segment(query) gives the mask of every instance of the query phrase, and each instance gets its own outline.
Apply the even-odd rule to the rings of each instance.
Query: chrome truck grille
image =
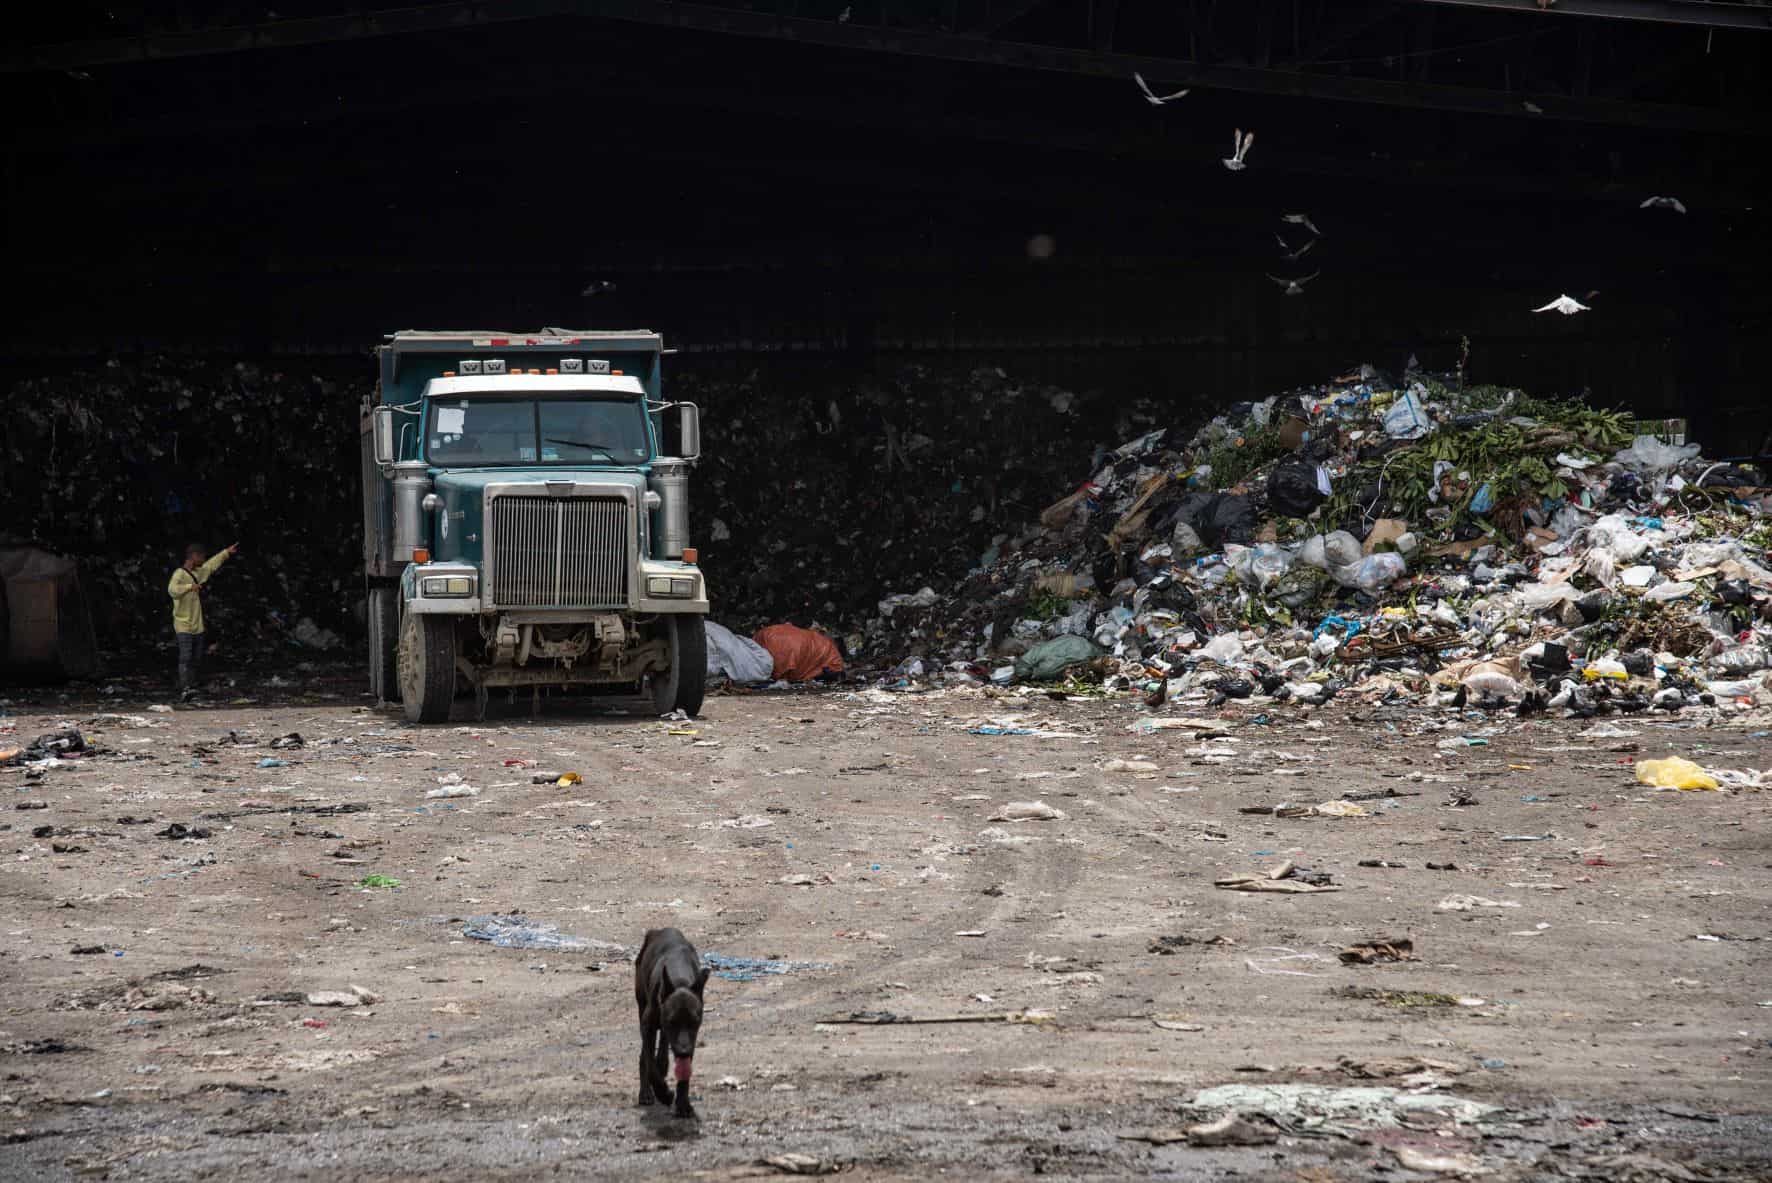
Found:
[[[625,499],[593,497],[557,498],[506,495],[492,499],[490,539],[492,605],[498,607],[557,607],[618,608],[628,604],[630,523]]]

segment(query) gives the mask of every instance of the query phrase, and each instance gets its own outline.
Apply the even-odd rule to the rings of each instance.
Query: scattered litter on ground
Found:
[[[501,948],[530,949],[600,949],[618,953],[625,948],[620,944],[561,933],[556,925],[518,913],[471,916],[461,935],[471,940],[485,942]]]
[[[1187,1110],[1263,1115],[1292,1125],[1317,1118],[1332,1127],[1347,1129],[1393,1128],[1429,1120],[1449,1120],[1458,1124],[1475,1123],[1500,1113],[1500,1107],[1439,1092],[1417,1093],[1384,1086],[1338,1087],[1308,1084],[1283,1084],[1261,1085],[1233,1084],[1204,1089],[1182,1105]]]
[[[1662,788],[1685,790],[1719,790],[1721,786],[1716,778],[1692,761],[1679,757],[1638,761],[1635,767],[1636,779],[1641,784]]]
[[[782,976],[793,973],[831,969],[831,963],[770,958],[736,957],[704,952],[700,955],[702,962],[713,970],[715,976],[732,981],[747,982],[762,977]]]
[[[1405,937],[1377,937],[1345,947],[1339,954],[1340,961],[1347,964],[1371,964],[1416,960],[1412,939]]]
[[[1066,815],[1062,812],[1043,802],[1008,802],[999,812],[988,819],[992,821],[1017,822],[1035,820],[1063,820]]]

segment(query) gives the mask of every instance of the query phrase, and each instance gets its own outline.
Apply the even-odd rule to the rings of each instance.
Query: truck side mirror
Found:
[[[394,413],[392,407],[380,406],[372,410],[372,421],[374,456],[378,465],[392,464],[395,458]]]
[[[701,452],[699,418],[699,408],[696,404],[684,403],[678,406],[680,417],[681,443],[680,457],[692,461],[698,459]]]

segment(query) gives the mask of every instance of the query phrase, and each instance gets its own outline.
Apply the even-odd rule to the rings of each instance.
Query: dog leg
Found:
[[[677,1118],[693,1118],[697,1116],[689,1099],[690,1084],[688,1080],[679,1080],[676,1084],[676,1088],[673,1113]]]
[[[640,1022],[642,1044],[639,1061],[639,1093],[637,1103],[640,1107],[655,1104],[657,1088],[653,1075],[654,1049],[659,1043],[660,1032],[657,1025],[649,1023],[643,1014]]]
[[[658,1103],[662,1105],[669,1105],[673,1103],[673,1095],[667,1080],[667,1073],[669,1065],[669,1050],[661,1032],[657,1045],[651,1075],[652,1087]]]

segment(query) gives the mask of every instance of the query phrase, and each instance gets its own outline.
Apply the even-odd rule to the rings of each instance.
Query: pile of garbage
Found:
[[[1317,705],[1352,687],[1388,702],[1434,695],[1449,703],[1593,714],[1737,701],[1771,702],[1772,492],[1754,464],[1705,461],[1677,421],[1641,424],[1623,413],[1409,371],[1400,382],[1368,366],[1330,383],[1231,408],[1192,433],[1157,429],[1097,455],[1092,474],[1013,541],[987,551],[965,579],[943,594],[930,585],[889,596],[850,647],[898,660],[888,680],[1090,681],[1217,703],[1252,697]]]
[[[785,620],[845,636],[874,616],[878,600],[895,586],[948,585],[976,565],[980,552],[1004,539],[1002,523],[1031,520],[1048,501],[1055,475],[1075,470],[1100,448],[1161,422],[1159,402],[1023,381],[995,367],[949,368],[911,364],[879,379],[820,378],[815,386],[756,375],[735,379],[672,371],[670,393],[702,406],[706,450],[691,483],[691,531],[723,621],[745,631]]]
[[[10,510],[0,532],[78,561],[99,645],[112,659],[164,649],[171,643],[166,583],[188,540],[242,548],[208,586],[204,616],[223,661],[352,655],[349,638],[362,633],[359,403],[374,375],[366,356],[245,361],[148,355],[21,379],[7,393],[17,412],[0,423],[0,502]],[[692,533],[724,619],[747,632],[786,620],[836,633],[873,615],[875,603],[894,580],[947,583],[965,574],[1005,521],[1026,520],[1046,502],[1053,473],[1074,470],[1092,450],[1156,423],[1156,403],[1019,381],[994,368],[905,367],[886,377],[839,375],[796,381],[760,372],[744,378],[696,372],[686,360],[666,378],[672,395],[701,403],[708,445],[691,485]]]
[[[78,561],[99,644],[114,658],[170,645],[168,579],[187,541],[198,540],[215,550],[237,541],[242,548],[211,583],[204,607],[213,642],[231,655],[301,651],[343,654],[341,633],[355,627],[354,613],[362,598],[357,408],[366,381],[349,381],[348,372],[368,373],[368,360],[334,361],[329,374],[187,358],[150,357],[19,380],[8,392],[11,411],[0,429],[0,503],[9,510],[1,529]]]

